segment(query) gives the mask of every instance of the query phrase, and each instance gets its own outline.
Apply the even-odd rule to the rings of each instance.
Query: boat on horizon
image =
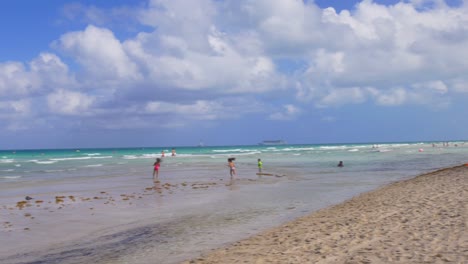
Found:
[[[265,140],[258,144],[261,145],[283,145],[287,144],[287,142],[283,140]]]

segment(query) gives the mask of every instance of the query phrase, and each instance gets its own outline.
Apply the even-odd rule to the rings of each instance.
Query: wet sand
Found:
[[[198,258],[182,262],[187,263],[468,263],[468,166],[458,166],[421,175],[411,179],[394,183],[370,192],[359,195],[343,203],[327,208],[251,237],[204,254]]]

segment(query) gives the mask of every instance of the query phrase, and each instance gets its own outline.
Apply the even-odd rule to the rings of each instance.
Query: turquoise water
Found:
[[[288,169],[302,175],[306,175],[326,173],[352,173],[378,172],[381,177],[385,175],[408,175],[465,162],[468,152],[468,146],[463,142],[450,142],[449,147],[445,147],[440,143],[421,143],[354,144],[306,145],[252,146],[181,147],[176,148],[177,153],[176,157],[171,157],[171,148],[143,148],[87,149],[34,150],[0,151],[0,182],[21,182],[51,180],[60,180],[72,177],[109,177],[136,173],[151,174],[151,165],[156,157],[160,157],[164,149],[166,157],[164,165],[174,171],[179,167],[186,168],[191,166],[217,169],[220,164],[224,164],[228,157],[237,157],[237,166],[246,167],[255,167],[257,158],[261,158],[264,163],[265,169],[281,170]],[[334,167],[340,160],[344,161],[345,169],[337,171]]]
[[[137,148],[0,151],[0,219],[4,222],[14,223],[12,227],[5,225],[0,230],[0,263],[174,263],[197,256],[202,252],[238,240],[327,206],[339,203],[360,193],[374,189],[385,184],[437,169],[468,163],[468,144],[459,140],[446,145],[440,142],[365,144],[345,144],[256,146],[176,147],[176,157],[170,156],[171,148]],[[167,189],[159,187],[162,191],[146,190],[152,186],[152,164],[164,149],[166,153],[161,166],[160,176],[161,184],[171,184]],[[101,200],[70,202],[62,206],[53,202],[56,195],[81,197],[112,196],[115,201]],[[13,205],[27,195],[43,200],[45,205],[16,210]],[[236,157],[237,177],[231,181],[227,164],[228,157]],[[257,176],[257,158],[263,159],[263,172],[274,176]],[[120,197],[130,194],[140,198],[127,201]],[[341,168],[335,166],[342,160],[345,166]],[[34,219],[25,217],[26,212],[33,215]]]

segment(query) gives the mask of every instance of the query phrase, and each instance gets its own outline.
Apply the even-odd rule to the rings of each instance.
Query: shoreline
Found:
[[[403,263],[462,263],[468,260],[468,166],[460,165],[422,174],[409,179],[398,181],[358,195],[339,204],[316,211],[308,215],[228,245],[204,253],[199,257],[181,263],[343,263],[386,263],[390,262]]]

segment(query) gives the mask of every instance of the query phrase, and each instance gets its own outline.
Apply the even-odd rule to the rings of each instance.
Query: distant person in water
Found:
[[[338,165],[336,166],[339,167],[344,167],[343,161],[339,161]]]
[[[161,155],[161,157],[165,157],[165,153],[164,150],[162,150]]]
[[[176,153],[175,148],[172,148],[171,152],[171,156],[176,156]]]
[[[261,173],[262,172],[263,164],[261,160],[262,159],[258,159],[258,172]]]
[[[230,168],[230,175],[232,179],[236,174],[236,170],[234,162],[235,158],[229,158],[227,159],[228,163],[228,167]]]
[[[160,166],[161,162],[161,159],[160,158],[156,158],[156,160],[153,165],[154,166],[153,175],[153,181],[158,181],[159,171]]]

